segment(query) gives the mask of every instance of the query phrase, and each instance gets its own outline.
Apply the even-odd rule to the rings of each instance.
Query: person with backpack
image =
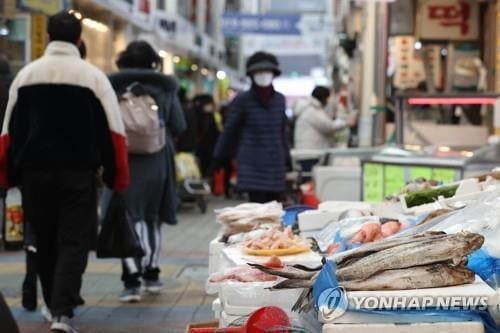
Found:
[[[123,270],[122,279],[125,288],[120,296],[121,302],[136,302],[141,300],[140,287],[143,282],[146,292],[157,293],[164,287],[160,279],[159,258],[162,240],[161,223],[177,224],[176,214],[177,194],[175,171],[175,151],[173,138],[182,134],[186,127],[185,117],[177,95],[178,85],[175,79],[160,72],[162,60],[150,44],[144,41],[134,41],[118,56],[117,65],[120,71],[110,76],[110,80],[118,96],[127,134],[131,183],[125,195],[129,213],[135,225],[137,233],[142,243],[145,256],[141,258],[127,258],[122,261]]]
[[[78,47],[81,41],[82,23],[78,18],[68,12],[64,11],[48,18],[48,34],[50,41],[42,57],[28,65],[19,72],[11,86],[0,141],[0,185],[5,188],[19,186],[22,192],[24,215],[33,231],[37,249],[36,271],[41,283],[44,301],[51,313],[45,313],[45,318],[52,322],[51,329],[55,332],[76,332],[71,322],[76,307],[84,303],[80,294],[83,275],[87,265],[89,252],[96,237],[97,204],[96,175],[99,168],[104,167],[103,178],[108,186],[121,193],[128,187],[129,177],[125,130],[116,96],[108,79],[100,70],[81,59]]]

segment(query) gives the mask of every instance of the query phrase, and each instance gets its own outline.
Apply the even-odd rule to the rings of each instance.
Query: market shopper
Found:
[[[80,20],[66,11],[50,17],[48,24],[48,33],[50,41],[43,57],[22,69],[11,86],[0,143],[0,181],[2,186],[6,187],[19,185],[22,191],[25,216],[33,230],[37,247],[37,270],[41,283],[44,300],[52,315],[52,331],[76,332],[71,323],[75,307],[83,304],[80,291],[90,248],[96,236],[97,203],[95,182],[97,169],[103,165],[105,182],[116,191],[124,191],[128,185],[128,167],[124,128],[119,108],[113,89],[105,75],[95,67],[83,61],[78,50],[82,28]]]
[[[211,166],[213,153],[220,133],[219,125],[217,122],[217,116],[214,98],[208,94],[201,94],[193,97],[193,107],[197,120],[197,139],[196,156],[200,162],[200,166],[203,177],[208,178]]]
[[[340,118],[332,119],[327,113],[326,108],[330,95],[330,91],[327,87],[317,86],[313,91],[308,103],[300,105],[302,108],[296,121],[294,137],[294,145],[296,149],[322,149],[329,148],[337,131],[355,126],[355,119],[344,120]]]
[[[162,221],[171,224],[177,224],[176,210],[177,200],[174,156],[175,150],[173,138],[181,134],[186,128],[185,117],[177,96],[178,85],[175,79],[159,72],[161,59],[151,45],[144,41],[136,41],[129,44],[126,49],[118,56],[117,65],[121,71],[110,76],[111,82],[119,98],[123,99],[125,93],[131,89],[137,90],[153,99],[157,106],[158,115],[164,126],[166,142],[165,146],[157,152],[146,154],[129,153],[130,173],[131,182],[128,190],[125,194],[130,216],[133,220],[145,254],[143,258],[128,258],[122,261],[123,269],[122,279],[125,288],[120,297],[121,302],[135,302],[141,300],[140,288],[142,279],[146,292],[158,293],[163,287],[160,277],[159,259],[162,239],[161,228]]]
[[[272,83],[274,78],[281,74],[278,61],[274,55],[264,52],[257,52],[248,59],[246,66],[247,75],[252,79],[251,89],[236,96],[230,106],[230,110],[224,130],[216,146],[214,155],[215,167],[220,169],[231,157],[231,153],[237,145],[238,189],[249,193],[249,201],[262,203],[274,200],[279,200],[286,189],[285,175],[290,159],[287,137],[287,124],[285,112],[285,97],[280,93],[275,91]]]

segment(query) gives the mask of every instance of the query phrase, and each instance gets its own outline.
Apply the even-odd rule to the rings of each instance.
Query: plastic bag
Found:
[[[223,232],[226,236],[243,232],[248,232],[257,228],[263,224],[281,224],[281,220],[284,213],[282,205],[275,201],[263,204],[253,203],[246,203],[233,207],[229,207],[215,211],[217,220],[223,227]]]
[[[469,260],[468,267],[474,271],[493,287],[497,288],[500,277],[500,241],[500,188],[483,193],[477,200],[466,207],[451,214],[447,215],[440,219],[438,218],[412,229],[411,233],[419,233],[427,231],[443,231],[450,234],[466,231],[472,232],[480,234],[486,239],[481,249],[469,256]]]
[[[96,253],[98,258],[120,258],[143,257],[144,253],[139,239],[137,235],[131,219],[127,211],[125,198],[123,194],[113,193],[106,210],[102,224],[102,228],[98,237],[97,244],[97,249]]]

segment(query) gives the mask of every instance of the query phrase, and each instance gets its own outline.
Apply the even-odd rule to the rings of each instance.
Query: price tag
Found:
[[[384,169],[383,165],[379,164],[369,163],[365,163],[363,170],[363,185],[364,201],[371,202],[378,202],[383,201],[384,197]]]
[[[432,179],[438,181],[443,182],[443,184],[454,182],[457,178],[456,179],[457,174],[457,170],[453,169],[439,168],[435,168],[432,172]]]
[[[411,181],[413,181],[417,179],[418,178],[425,178],[426,180],[430,180],[432,176],[432,169],[428,167],[411,167],[410,170]]]
[[[402,166],[398,166],[387,165],[385,168],[385,197],[392,195],[396,195],[403,189],[406,184],[405,179],[405,168]]]

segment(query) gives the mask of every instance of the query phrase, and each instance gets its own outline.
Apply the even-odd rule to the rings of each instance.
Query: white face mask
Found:
[[[274,74],[271,72],[260,72],[255,74],[254,73],[253,79],[256,85],[260,87],[267,87],[271,85],[273,81],[274,77]]]
[[[203,111],[206,113],[212,113],[214,110],[213,106],[210,104],[208,104],[203,107]]]

